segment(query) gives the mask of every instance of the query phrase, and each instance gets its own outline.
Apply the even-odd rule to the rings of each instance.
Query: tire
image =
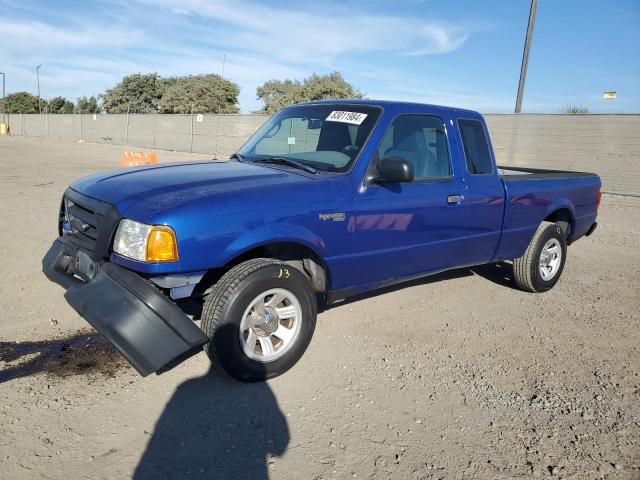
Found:
[[[255,382],[273,378],[286,372],[301,358],[309,344],[314,332],[317,313],[316,297],[309,281],[303,273],[287,264],[273,259],[258,258],[246,261],[232,268],[219,280],[205,300],[202,316],[202,328],[211,340],[205,346],[205,350],[213,364],[235,379],[245,382]],[[287,335],[274,332],[285,327]],[[277,302],[282,297],[282,301],[271,306],[269,302]]]
[[[544,221],[540,225],[523,256],[513,261],[514,276],[517,286],[524,291],[541,293],[550,290],[558,281],[562,273],[566,259],[566,240],[563,230],[558,224]],[[549,262],[543,267],[541,261]],[[548,247],[543,258],[543,250]],[[550,251],[557,253],[549,255]]]

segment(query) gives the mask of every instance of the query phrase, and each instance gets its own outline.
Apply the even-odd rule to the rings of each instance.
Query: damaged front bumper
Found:
[[[49,279],[67,289],[64,295],[68,303],[100,333],[112,343],[141,375],[145,376],[153,372],[163,371],[198,352],[209,339],[181,309],[139,275],[110,262],[102,263],[92,281],[85,282],[74,275],[74,263],[75,253],[72,247],[57,238],[43,259],[43,271]]]

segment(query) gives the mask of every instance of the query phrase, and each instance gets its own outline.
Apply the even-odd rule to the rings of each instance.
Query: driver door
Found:
[[[357,215],[355,225],[356,250],[365,261],[358,262],[359,270],[354,273],[361,283],[382,282],[399,278],[415,276],[446,269],[457,265],[464,255],[468,209],[464,194],[464,184],[453,172],[446,128],[442,119],[433,115],[409,114],[397,116],[385,134],[374,157],[369,171],[375,171],[376,162],[387,156],[402,157],[414,165],[415,181],[407,183],[384,183],[377,181],[369,182],[356,197]]]

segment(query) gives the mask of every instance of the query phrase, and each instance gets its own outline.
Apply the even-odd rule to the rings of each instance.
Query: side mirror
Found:
[[[405,183],[414,181],[415,174],[413,164],[403,157],[393,157],[384,157],[379,163],[377,167],[378,173],[378,177],[377,181],[383,183]]]

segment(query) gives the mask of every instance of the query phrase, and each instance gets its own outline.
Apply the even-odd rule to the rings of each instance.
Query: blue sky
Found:
[[[406,100],[466,107],[475,107],[484,113],[513,111],[530,0],[494,0],[442,1],[429,0],[363,1],[316,1],[192,0],[18,1],[0,0],[0,71],[6,72],[7,92],[36,90],[35,66],[41,64],[41,91],[44,98],[61,95],[71,98],[102,93],[125,75],[140,72],[157,72],[164,76],[222,72],[223,57],[226,53],[225,77],[241,86],[240,103],[244,113],[261,107],[254,89],[268,79],[303,78],[314,72],[322,74],[337,70],[370,98]],[[640,112],[640,0],[540,0],[522,112],[557,112],[567,104],[583,105],[591,112]],[[606,103],[601,99],[604,90],[617,90],[618,99]]]

